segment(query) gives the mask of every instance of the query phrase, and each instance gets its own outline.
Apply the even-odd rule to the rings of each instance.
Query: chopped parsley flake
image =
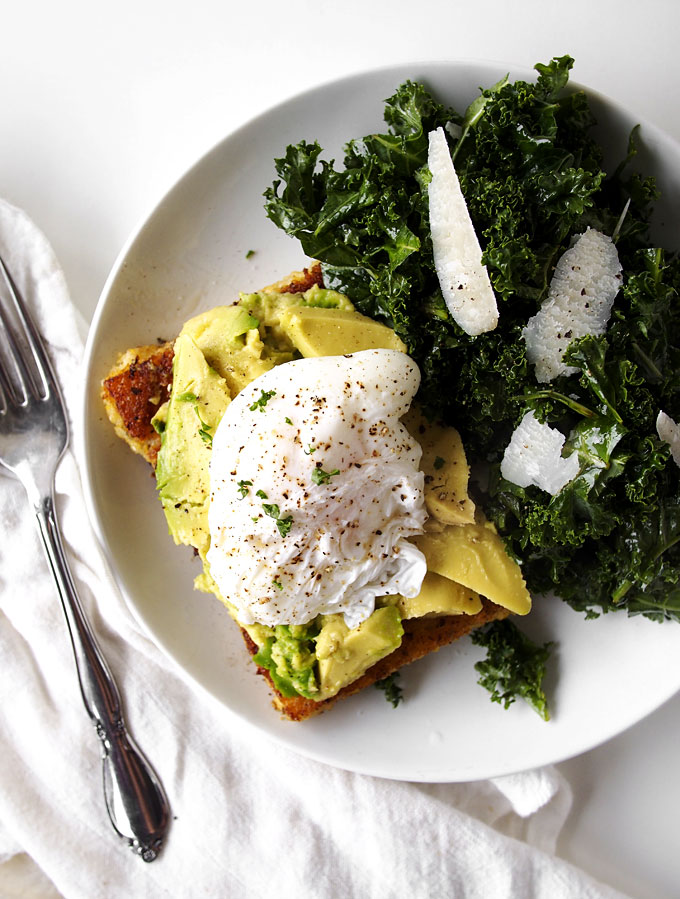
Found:
[[[265,514],[275,519],[278,530],[281,536],[284,537],[290,532],[293,520],[292,515],[285,518],[280,517],[280,509],[278,504],[263,503],[263,510]],[[258,491],[257,495],[263,498],[267,498],[263,491]]]
[[[192,404],[198,418],[200,426],[198,431],[199,435],[205,444],[211,449],[213,437],[212,433],[213,427],[207,424],[202,418],[198,406],[198,397],[192,392],[188,391],[176,397],[178,402],[188,402]]]
[[[319,466],[312,471],[312,480],[314,484],[319,485],[329,483],[331,477],[340,474],[338,469],[328,472],[324,471]]]
[[[261,489],[258,489],[256,493],[256,497],[263,499],[267,499],[268,497],[266,493]]]
[[[285,417],[285,422],[290,425],[294,424],[293,423],[292,420],[288,417]]]
[[[440,456],[437,456],[434,461],[434,468],[437,470],[441,469],[445,464],[446,460]]]
[[[252,481],[248,480],[241,480],[237,482],[239,490],[238,491],[241,497],[244,498],[248,495],[249,491],[248,487],[252,486]]]
[[[314,444],[309,444],[308,450],[304,450],[305,454],[309,455],[313,454],[316,450],[318,448],[313,445]]]
[[[293,521],[292,515],[285,518],[278,518],[276,522],[280,535],[283,537],[287,536],[290,531]]]
[[[199,429],[199,435],[205,444],[211,448],[212,448],[212,443],[213,437],[211,433],[212,427],[208,425],[201,420],[201,426]]]
[[[281,582],[277,580],[275,580],[274,579],[273,584],[277,589],[282,590],[283,588],[283,586]]]
[[[263,412],[265,407],[270,399],[276,394],[275,390],[266,391],[262,390],[261,392],[261,396],[251,404],[250,409],[252,411],[258,410]]]

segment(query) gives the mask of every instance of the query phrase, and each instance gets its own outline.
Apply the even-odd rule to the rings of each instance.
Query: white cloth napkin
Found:
[[[620,895],[554,855],[556,841],[572,802],[568,785],[553,767],[476,784],[412,784],[353,774],[303,758],[264,739],[233,731],[210,699],[193,693],[170,662],[138,628],[105,568],[87,520],[76,461],[69,452],[57,475],[57,503],[67,550],[84,605],[123,694],[130,728],[161,776],[171,800],[173,820],[165,848],[153,864],[142,863],[112,832],[103,802],[98,741],[81,702],[63,616],[20,485],[0,475],[0,695],[0,895],[8,895],[18,859],[30,857],[47,879],[31,876],[14,895],[92,899],[176,897],[312,897],[316,899],[414,897],[550,897],[611,897]],[[72,416],[78,413],[81,382],[81,329],[59,265],[46,239],[20,210],[0,201],[0,251],[31,307],[50,348]]]

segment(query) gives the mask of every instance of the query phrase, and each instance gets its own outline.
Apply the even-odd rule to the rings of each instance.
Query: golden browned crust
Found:
[[[107,413],[118,435],[127,442],[134,451],[140,454],[154,467],[160,446],[160,438],[152,426],[151,421],[161,404],[168,399],[172,381],[172,368],[174,353],[172,341],[158,346],[147,346],[134,348],[123,353],[102,383],[101,394]]]
[[[273,290],[282,293],[303,293],[314,286],[323,287],[323,277],[320,263],[317,262],[308,268],[291,273],[283,279],[269,286],[264,290]]]
[[[475,615],[455,615],[432,618],[408,619],[403,622],[404,634],[400,646],[370,668],[358,679],[340,690],[336,696],[319,702],[299,696],[293,697],[284,697],[276,690],[268,670],[258,667],[258,671],[268,682],[273,694],[273,704],[285,717],[293,721],[301,721],[326,711],[336,702],[358,692],[384,678],[401,668],[453,642],[489,622],[506,618],[509,614],[508,610],[483,598],[481,611]],[[257,652],[257,646],[242,628],[243,639],[252,656]]]

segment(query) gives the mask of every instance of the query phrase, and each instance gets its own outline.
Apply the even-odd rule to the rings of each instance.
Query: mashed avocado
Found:
[[[205,565],[195,587],[215,594],[236,617],[227,597],[221,597],[204,558],[210,543],[207,514],[210,494],[209,469],[212,436],[230,400],[253,380],[276,365],[301,357],[339,355],[380,347],[407,351],[393,330],[358,313],[344,295],[315,286],[301,295],[268,290],[242,295],[236,305],[218,307],[188,320],[175,343],[172,394],[154,419],[162,441],[157,464],[157,484],[170,532],[176,542],[194,546]],[[350,630],[341,615],[319,616],[307,625],[266,627],[256,624],[245,628],[258,647],[255,662],[268,670],[283,696],[300,695],[320,701],[333,695],[399,646],[403,634],[402,619],[427,615],[474,614],[482,607],[478,587],[491,585],[494,601],[504,605],[504,574],[512,562],[490,530],[483,541],[494,545],[486,554],[498,567],[499,577],[465,579],[450,576],[453,569],[440,559],[449,540],[449,531],[458,531],[456,547],[464,546],[468,538],[479,544],[473,505],[467,494],[468,467],[462,445],[455,429],[431,425],[414,410],[405,422],[422,445],[427,507],[435,527],[432,546],[422,549],[434,561],[417,598],[386,597],[370,617],[358,627]],[[522,608],[521,573],[512,571],[510,605],[515,610]],[[469,560],[480,556],[471,549],[465,557]]]
[[[306,625],[278,625],[273,628],[267,628],[254,659],[259,666],[268,669],[275,685],[282,695],[287,697],[301,695],[310,698],[318,698],[319,690],[316,668],[315,639],[320,629],[320,623],[317,619]]]

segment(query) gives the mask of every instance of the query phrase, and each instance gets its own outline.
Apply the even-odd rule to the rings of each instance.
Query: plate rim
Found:
[[[116,564],[109,551],[93,489],[88,429],[95,347],[107,301],[131,251],[168,196],[205,164],[206,160],[226,145],[282,109],[294,106],[312,95],[370,78],[395,72],[395,79],[406,69],[439,71],[468,69],[510,72],[514,78],[536,78],[535,69],[488,59],[408,60],[359,69],[341,76],[327,79],[274,103],[223,135],[180,172],[159,194],[138,221],[121,247],[103,285],[88,331],[83,359],[84,373],[75,438],[83,472],[83,488],[88,515],[104,558],[113,576],[125,605],[142,630],[171,662],[175,671],[186,684],[199,690],[217,703],[221,711],[247,729],[312,760],[359,773],[391,779],[419,782],[462,782],[518,773],[526,768],[499,763],[494,771],[475,771],[466,776],[459,771],[448,777],[432,777],[415,769],[408,772],[378,770],[375,765],[347,764],[328,754],[300,744],[294,737],[289,739],[262,727],[228,705],[177,661],[156,634],[152,632],[119,578]],[[561,755],[555,755],[541,764],[555,764],[595,748],[624,732],[668,702],[680,689],[680,678],[678,684],[658,698],[642,715],[634,718],[596,741],[584,738],[576,748],[572,746]],[[633,115],[623,104],[590,87],[570,79],[569,87],[585,90],[589,97],[628,119]],[[656,140],[667,141],[680,152],[680,144],[655,124],[636,116],[647,134],[652,134]]]

